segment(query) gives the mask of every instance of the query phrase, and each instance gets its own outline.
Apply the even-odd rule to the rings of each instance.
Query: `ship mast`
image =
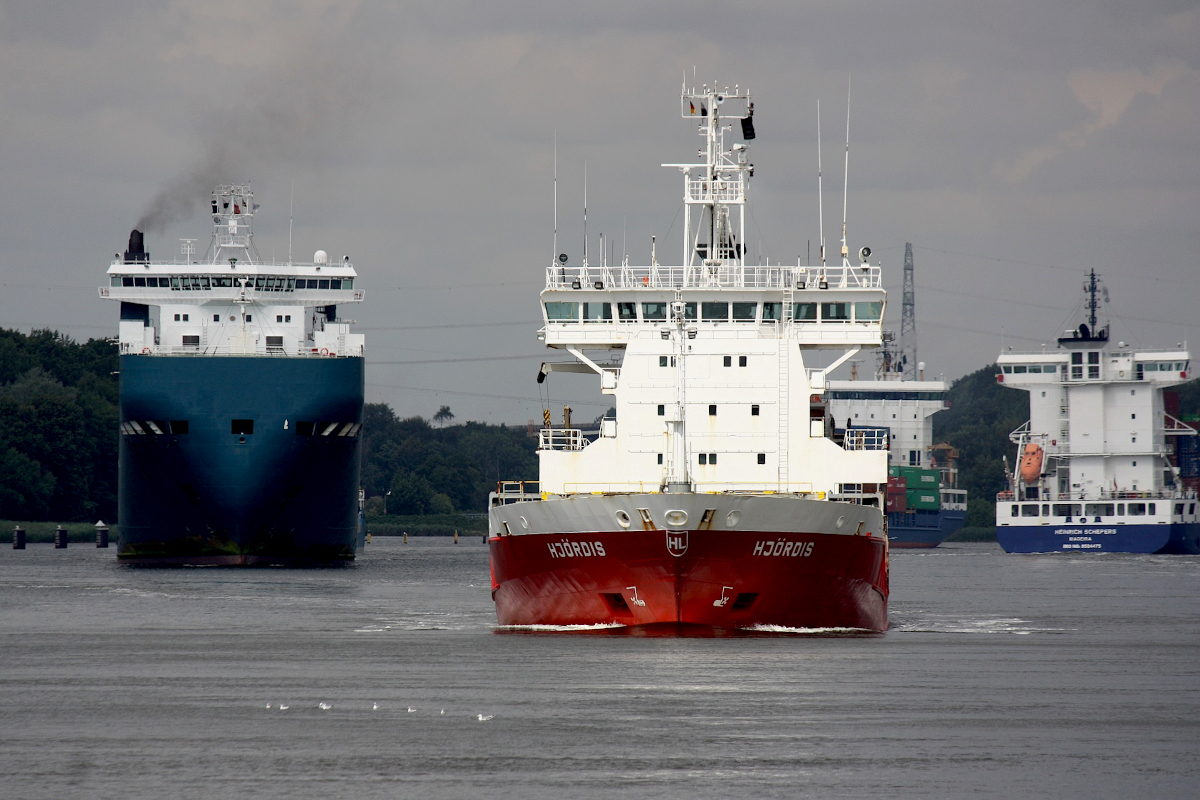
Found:
[[[723,89],[705,85],[700,90],[683,88],[681,94],[681,108],[683,117],[701,117],[698,132],[704,139],[704,146],[698,150],[699,164],[663,164],[681,169],[685,179],[685,214],[682,264],[686,267],[745,267],[745,204],[749,178],[753,173],[753,165],[748,162],[748,146],[742,142],[726,147],[725,136],[735,130],[729,120],[740,119],[742,136],[748,140],[754,138],[752,119],[753,105],[748,92],[742,92],[738,86]],[[701,174],[693,179],[691,170],[698,170]]]

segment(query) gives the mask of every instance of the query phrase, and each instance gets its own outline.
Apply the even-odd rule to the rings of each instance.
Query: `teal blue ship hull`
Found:
[[[353,561],[359,541],[359,497],[364,370],[363,358],[124,355],[120,360],[119,561],[134,564],[322,564]]]

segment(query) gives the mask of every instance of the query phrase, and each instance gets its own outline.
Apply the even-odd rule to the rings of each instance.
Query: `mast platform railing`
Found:
[[[686,179],[685,184],[685,202],[706,204],[717,203],[743,203],[745,199],[745,185],[740,181],[696,179]]]

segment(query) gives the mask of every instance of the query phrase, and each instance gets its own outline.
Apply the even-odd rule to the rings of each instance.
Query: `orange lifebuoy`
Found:
[[[329,355],[329,350],[326,348],[321,348],[320,353],[321,355],[326,356],[324,355]]]

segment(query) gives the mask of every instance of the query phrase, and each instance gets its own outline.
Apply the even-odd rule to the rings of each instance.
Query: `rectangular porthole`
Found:
[[[235,435],[244,435],[253,434],[254,421],[249,419],[234,419],[231,423],[231,433]]]
[[[724,356],[723,361],[723,367],[732,367],[732,356]]]
[[[739,356],[739,367],[746,367],[748,364],[748,357],[744,355]]]
[[[708,412],[709,416],[715,416],[717,413],[717,404],[710,404],[708,407]]]
[[[760,406],[756,404],[751,406],[751,416],[760,416]]]
[[[663,454],[659,453],[661,454],[657,454],[657,464],[661,465],[664,463],[663,460]]]
[[[714,466],[717,462],[717,453],[709,453],[709,464]]]
[[[698,454],[698,463],[701,465],[707,465],[707,454],[703,453]]]
[[[766,462],[766,453],[758,453],[757,456],[757,463],[760,465],[764,465]]]
[[[665,406],[660,403],[657,407],[657,416],[665,416]]]

